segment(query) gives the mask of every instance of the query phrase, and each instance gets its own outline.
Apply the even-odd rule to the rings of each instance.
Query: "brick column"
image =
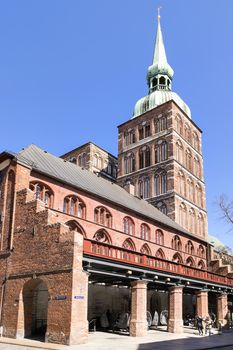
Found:
[[[131,287],[131,309],[130,332],[130,336],[145,336],[147,333],[147,321],[146,317],[147,307],[147,282],[140,280],[132,282]]]
[[[217,317],[218,321],[220,321],[223,326],[226,326],[227,322],[228,306],[228,301],[227,294],[223,293],[218,295],[217,296]]]
[[[177,333],[182,333],[183,331],[183,321],[182,317],[183,311],[183,287],[178,286],[174,286],[174,287],[169,288],[169,307],[168,305],[169,311],[168,326],[167,328],[168,332]]]
[[[196,315],[200,316],[201,317],[205,317],[209,314],[208,307],[208,291],[201,290],[196,292],[197,301],[196,304]]]

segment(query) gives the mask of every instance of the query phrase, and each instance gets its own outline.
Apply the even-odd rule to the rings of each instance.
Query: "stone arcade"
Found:
[[[205,316],[213,311],[224,326],[229,316],[228,306],[232,303],[233,280],[229,269],[222,265],[221,261],[215,259],[213,248],[208,242],[207,216],[205,202],[205,190],[201,144],[201,131],[192,120],[189,108],[176,93],[171,91],[173,71],[167,61],[159,19],[153,64],[149,68],[147,76],[149,93],[136,103],[133,118],[119,126],[118,176],[116,176],[116,158],[92,143],[86,144],[58,158],[32,144],[18,153],[4,152],[0,153],[0,275],[1,279],[0,312],[3,335],[9,337],[33,337],[40,334],[46,341],[72,345],[88,341],[88,328],[106,312],[113,316],[123,312],[129,316],[129,335],[142,336],[148,332],[147,311],[153,316],[157,313],[157,323],[166,324],[169,332],[182,332],[184,318],[187,314]]]

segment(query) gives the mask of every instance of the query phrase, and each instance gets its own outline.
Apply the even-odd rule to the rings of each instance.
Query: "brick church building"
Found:
[[[118,158],[90,142],[75,149],[60,157],[55,156],[32,144],[18,153],[4,151],[0,155],[0,313],[2,334],[8,337],[31,337],[39,333],[46,341],[71,345],[88,341],[89,327],[108,313],[129,315],[128,325],[130,336],[145,336],[148,328],[147,314],[158,315],[157,324],[167,325],[168,332],[183,332],[183,320],[187,314],[205,317],[210,313],[214,313],[219,321],[226,325],[233,299],[233,281],[231,267],[216,258],[213,247],[208,241],[208,233],[202,151],[202,132],[192,119],[190,109],[172,89],[173,70],[167,61],[160,24],[159,18],[153,62],[147,72],[148,94],[136,103],[132,118],[119,126],[118,145]]]

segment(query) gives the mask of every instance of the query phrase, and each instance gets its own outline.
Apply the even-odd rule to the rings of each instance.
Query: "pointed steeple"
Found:
[[[171,90],[171,83],[174,72],[170,65],[168,64],[166,54],[161,28],[160,19],[160,14],[158,14],[158,23],[156,39],[154,53],[153,61],[152,65],[148,69],[147,78],[149,89],[149,93],[150,93],[156,90]]]

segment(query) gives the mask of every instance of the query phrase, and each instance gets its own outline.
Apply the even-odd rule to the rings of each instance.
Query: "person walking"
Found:
[[[199,316],[197,316],[196,319],[197,329],[199,333],[200,337],[202,335],[203,337],[203,319]]]

